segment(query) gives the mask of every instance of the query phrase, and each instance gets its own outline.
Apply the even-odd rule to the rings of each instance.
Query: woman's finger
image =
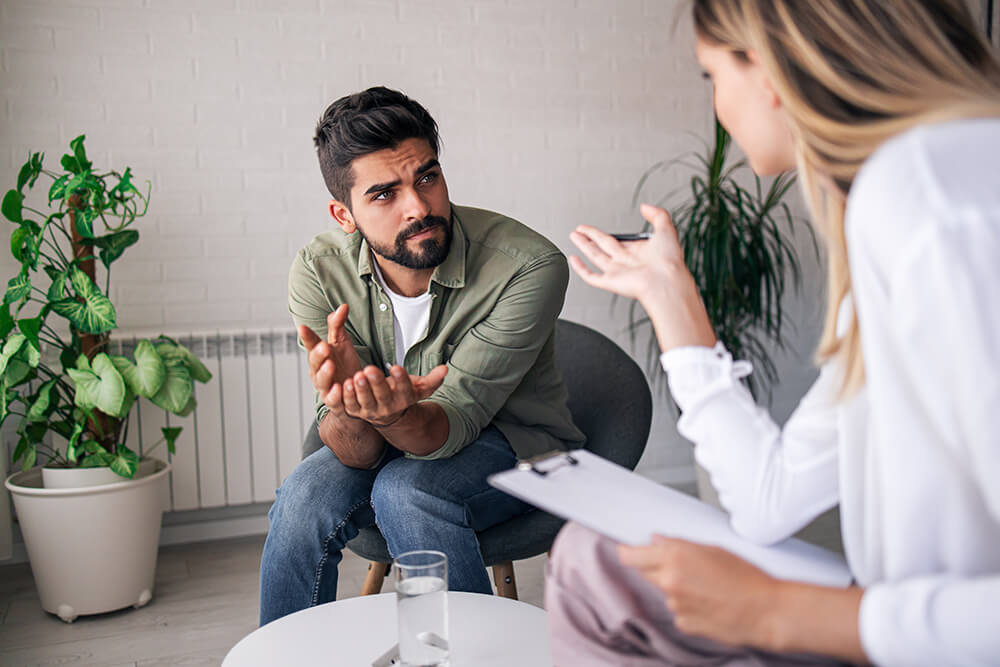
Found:
[[[581,225],[576,228],[575,233],[585,237],[597,248],[606,255],[614,260],[624,260],[629,257],[629,253],[619,241],[612,236],[601,230],[587,225]]]
[[[655,233],[662,233],[667,235],[669,239],[675,243],[679,243],[677,232],[670,215],[665,209],[644,203],[640,205],[640,212],[644,219],[652,225]]]
[[[570,233],[570,239],[591,262],[602,271],[606,271],[614,262],[612,257],[602,249],[588,236],[577,231]]]
[[[569,256],[569,263],[575,272],[588,284],[594,287],[620,294],[624,294],[621,290],[616,288],[606,276],[606,274],[596,272],[591,269],[579,258],[575,256]]]

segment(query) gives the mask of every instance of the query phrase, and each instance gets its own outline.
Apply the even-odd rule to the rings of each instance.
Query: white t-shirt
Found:
[[[416,343],[423,339],[426,335],[428,326],[431,300],[431,294],[429,290],[416,297],[408,297],[395,293],[386,284],[377,261],[373,259],[372,264],[379,282],[392,303],[394,320],[395,364],[402,365],[407,351]]]
[[[736,380],[745,370],[721,348],[677,348],[660,357],[682,414],[677,428],[696,444],[695,457],[708,471],[737,532],[765,544],[787,537],[839,501],[845,550],[853,575],[866,590],[860,609],[860,637],[870,659],[881,665],[1000,665],[1000,369],[1000,118],[953,122],[914,129],[887,142],[862,166],[849,195],[846,223],[854,302],[857,306],[866,368],[866,387],[846,401],[837,401],[841,371],[829,362],[783,429],[778,427]]]

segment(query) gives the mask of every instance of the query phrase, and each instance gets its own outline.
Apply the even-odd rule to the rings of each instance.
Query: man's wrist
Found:
[[[395,416],[383,423],[379,423],[374,421],[367,422],[377,429],[384,429],[392,427],[402,420],[412,406],[407,406]]]

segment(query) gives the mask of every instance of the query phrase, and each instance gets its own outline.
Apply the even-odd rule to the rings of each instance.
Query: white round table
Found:
[[[252,632],[229,651],[222,667],[272,667],[278,665],[344,665],[366,667],[397,642],[396,594],[389,593],[357,597],[316,606],[284,617]],[[460,592],[448,592],[449,639],[451,648],[450,667],[552,667],[546,611],[528,604],[497,596]]]

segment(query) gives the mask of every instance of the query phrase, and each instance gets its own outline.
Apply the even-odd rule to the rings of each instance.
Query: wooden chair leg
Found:
[[[515,600],[518,600],[517,590],[513,566],[511,561],[507,561],[493,566],[494,579],[499,596]]]
[[[361,595],[369,595],[381,593],[381,591],[385,576],[389,573],[391,567],[391,563],[384,563],[376,561],[370,561],[367,574],[362,589]]]

